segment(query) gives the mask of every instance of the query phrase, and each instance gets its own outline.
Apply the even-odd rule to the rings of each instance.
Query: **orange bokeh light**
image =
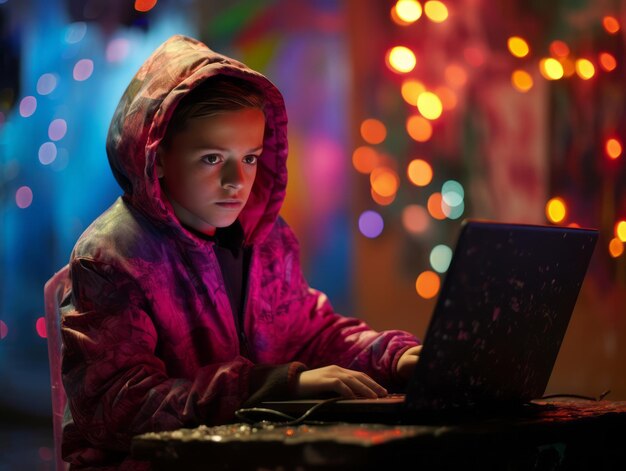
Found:
[[[434,192],[436,193],[431,194],[427,202],[427,208],[430,215],[434,218],[438,220],[442,220],[447,219],[442,207],[443,203],[442,195],[438,192]]]
[[[425,91],[425,86],[420,82],[416,80],[410,79],[403,82],[401,88],[401,93],[404,100],[409,104],[416,107],[418,97],[421,93]]]
[[[450,64],[445,68],[444,75],[447,82],[452,86],[456,88],[460,88],[466,84],[468,79],[466,70],[462,66],[455,64]]]
[[[549,200],[546,205],[546,215],[549,221],[553,223],[560,223],[565,219],[567,211],[566,205],[563,199],[558,197],[556,197]]]
[[[432,181],[433,173],[432,167],[429,163],[424,160],[420,159],[413,159],[409,164],[407,168],[407,175],[409,179],[414,185],[419,186],[426,186]]]
[[[518,36],[510,36],[507,41],[507,46],[510,53],[514,56],[519,58],[523,58],[529,54],[530,50],[529,46],[526,40]]]
[[[417,277],[416,282],[416,290],[419,296],[423,298],[428,299],[435,297],[439,291],[440,287],[440,278],[435,272],[431,271],[424,271]]]
[[[549,47],[550,53],[555,57],[559,58],[563,58],[568,56],[570,52],[569,46],[564,42],[560,40],[555,40],[551,42]]]
[[[352,162],[355,169],[359,172],[365,174],[369,174],[373,169],[377,167],[379,163],[379,159],[378,154],[375,149],[368,146],[360,146],[354,150],[352,157]]]
[[[532,88],[533,84],[533,80],[530,74],[523,70],[516,70],[512,73],[511,80],[512,84],[518,91],[522,92],[526,92]]]
[[[451,89],[445,86],[439,86],[435,91],[441,100],[443,110],[451,110],[455,108],[457,104],[457,96],[455,92]]]
[[[427,142],[431,138],[433,133],[433,129],[431,124],[428,120],[423,117],[418,115],[415,115],[408,118],[406,128],[408,133],[411,138],[418,142]]]
[[[602,23],[604,28],[608,33],[613,34],[617,33],[620,29],[620,24],[618,20],[614,17],[608,15],[603,18]]]
[[[381,121],[376,119],[371,118],[363,121],[361,124],[360,130],[362,138],[369,144],[380,144],[385,140],[387,133],[386,127]]]
[[[405,207],[402,212],[402,223],[406,231],[412,234],[417,235],[426,231],[430,224],[428,213],[424,207],[416,204],[412,204]]]
[[[604,71],[609,72],[615,70],[617,66],[617,62],[614,56],[607,52],[603,52],[599,54],[598,58],[600,66]]]
[[[617,238],[613,238],[609,243],[609,251],[610,255],[614,258],[616,258],[622,255],[624,251],[624,244],[621,240]]]
[[[383,197],[390,197],[396,193],[400,183],[398,175],[394,170],[387,167],[378,167],[372,171],[370,175],[370,181],[372,189],[379,195]]]
[[[623,150],[621,142],[615,138],[611,138],[606,140],[605,149],[606,153],[609,158],[614,160],[618,158],[622,155],[622,150]]]
[[[156,5],[157,1],[158,0],[135,0],[135,2],[134,7],[136,11],[142,12],[146,12],[150,10]]]
[[[372,198],[378,205],[382,206],[386,206],[390,205],[394,201],[396,197],[396,193],[393,194],[389,196],[383,196],[378,194],[374,189],[375,188],[371,188],[371,196]]]

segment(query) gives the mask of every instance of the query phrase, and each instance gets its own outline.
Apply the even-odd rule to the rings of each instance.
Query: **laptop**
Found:
[[[581,287],[598,237],[598,231],[594,229],[505,223],[468,219],[462,222],[456,245],[425,335],[419,360],[404,394],[376,399],[344,399],[325,404],[310,419],[389,423],[404,423],[465,413],[472,415],[490,411],[500,413],[525,407],[544,394]],[[321,399],[262,402],[259,407],[276,410],[296,418],[320,403]]]

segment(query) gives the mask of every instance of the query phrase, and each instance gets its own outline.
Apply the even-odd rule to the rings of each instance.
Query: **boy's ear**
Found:
[[[164,175],[163,162],[162,164],[163,156],[163,149],[161,145],[160,144],[157,148],[155,162],[156,171],[157,175],[157,178],[161,179]]]

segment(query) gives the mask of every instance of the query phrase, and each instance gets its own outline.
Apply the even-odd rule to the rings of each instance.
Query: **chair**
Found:
[[[62,437],[62,427],[65,407],[67,401],[61,377],[61,356],[62,342],[60,326],[60,305],[71,286],[69,275],[69,264],[58,271],[45,283],[44,290],[45,313],[51,386],[53,429],[56,467],[57,471],[64,471],[69,469],[69,464],[62,459],[61,449]]]

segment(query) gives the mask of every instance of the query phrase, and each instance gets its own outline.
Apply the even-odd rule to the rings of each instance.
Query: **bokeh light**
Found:
[[[615,228],[615,236],[623,242],[626,242],[626,220],[621,220],[616,223]]]
[[[526,57],[529,54],[530,50],[528,43],[522,38],[518,36],[513,36],[508,38],[507,42],[507,46],[510,53],[514,56],[520,58]]]
[[[562,58],[558,60],[563,70],[563,77],[568,78],[574,75],[576,72],[575,62],[572,59],[568,58]]]
[[[4,339],[8,334],[8,328],[7,324],[4,321],[0,320],[0,340]]]
[[[33,96],[25,96],[20,102],[19,108],[19,112],[22,117],[29,117],[33,115],[36,110],[37,106],[37,99]]]
[[[563,58],[568,56],[570,52],[569,46],[563,41],[559,40],[553,40],[550,45],[549,48],[551,55],[557,58]]]
[[[430,224],[430,221],[427,210],[422,206],[417,204],[412,204],[405,206],[402,212],[402,222],[403,226],[407,232],[414,235],[418,235],[424,233],[428,228]]]
[[[512,85],[513,83],[514,88],[521,92],[527,92],[532,88],[533,84],[533,80],[530,74],[523,70],[515,70],[512,74],[511,79]]]
[[[417,277],[416,282],[416,290],[419,296],[425,299],[430,299],[436,296],[439,291],[440,287],[440,279],[438,275],[434,272],[430,271],[424,271]]]
[[[75,65],[73,69],[73,78],[77,81],[84,81],[88,79],[92,74],[94,69],[94,65],[92,60],[88,59],[80,59]]]
[[[464,197],[464,190],[461,184],[454,180],[447,180],[442,186],[442,190],[441,192],[443,201],[449,206],[456,206],[460,205],[463,201]]]
[[[468,78],[466,70],[461,66],[457,64],[453,63],[446,66],[444,73],[445,78],[449,85],[456,88],[460,88],[464,86],[467,82]]]
[[[122,38],[115,38],[109,42],[107,46],[105,55],[108,62],[114,63],[121,62],[127,57],[130,51],[130,43],[128,39]]]
[[[417,100],[420,94],[425,91],[425,86],[420,82],[416,80],[412,79],[408,79],[403,82],[401,88],[401,93],[404,100],[409,104],[413,106],[417,106]]]
[[[414,0],[398,0],[394,8],[397,15],[402,21],[408,24],[412,23],[418,20],[422,15],[423,11],[421,5],[418,1]]]
[[[411,71],[415,68],[417,61],[414,53],[409,48],[402,46],[394,46],[387,54],[387,63],[389,68],[394,71],[400,73],[407,73]]]
[[[443,2],[436,0],[430,0],[425,2],[424,7],[424,12],[427,17],[432,21],[437,23],[441,23],[447,19],[449,14],[448,10],[446,6]]]
[[[546,215],[549,221],[553,223],[560,223],[565,219],[567,211],[566,205],[563,199],[558,197],[556,197],[549,200],[546,205]]]
[[[448,270],[452,257],[452,249],[446,245],[441,244],[434,247],[431,252],[429,257],[430,263],[432,267],[436,272],[440,273],[444,273]]]
[[[433,131],[432,124],[428,120],[423,117],[419,115],[413,115],[408,118],[406,128],[408,133],[411,138],[418,142],[426,142],[432,137]]]
[[[539,63],[539,68],[541,75],[545,78],[549,80],[557,80],[563,77],[564,73],[564,69],[562,64],[557,60],[553,58],[542,58]]]
[[[477,68],[484,64],[486,59],[485,49],[476,45],[466,47],[463,51],[463,55],[467,63]]]
[[[41,95],[47,95],[51,93],[56,88],[57,84],[57,79],[55,75],[50,73],[46,73],[41,75],[37,82],[36,88],[37,92]]]
[[[425,91],[420,94],[417,101],[417,107],[420,112],[425,118],[430,120],[434,120],[438,119],[441,115],[443,110],[443,106],[441,101],[439,97],[433,92]]]
[[[48,134],[49,138],[53,141],[57,141],[63,138],[67,131],[67,122],[63,119],[59,118],[52,121],[49,126],[48,130]]]
[[[614,56],[607,52],[603,52],[599,54],[598,59],[600,66],[604,71],[609,72],[615,70],[617,66],[617,62]]]
[[[442,205],[443,205],[443,201],[441,193],[437,192],[431,194],[427,202],[427,208],[429,213],[433,218],[438,220],[442,220],[446,219],[446,215],[443,210]]]
[[[67,26],[65,33],[65,41],[69,44],[74,44],[80,42],[85,36],[87,30],[87,26],[85,22],[76,22]]]
[[[458,99],[456,93],[451,89],[445,86],[439,86],[435,91],[436,95],[440,98],[442,105],[443,110],[451,110],[455,108],[457,104]]]
[[[367,210],[362,213],[359,218],[358,223],[359,229],[361,233],[365,236],[369,238],[375,238],[379,236],[382,232],[384,228],[384,224],[382,216],[378,213],[371,210]]]
[[[409,164],[407,168],[407,175],[411,183],[417,186],[425,186],[429,184],[432,180],[433,176],[433,170],[431,165],[427,161],[420,159],[413,159]]]
[[[612,238],[609,243],[609,251],[610,255],[614,258],[620,257],[623,254],[624,250],[624,243],[618,238]]]
[[[397,192],[399,185],[399,178],[397,174],[393,169],[386,167],[377,167],[370,173],[370,181],[372,189],[379,195],[385,197],[389,197],[393,195]]]
[[[47,333],[45,321],[44,317],[39,317],[36,322],[36,331],[38,335],[42,338],[47,338]]]
[[[57,155],[57,149],[56,145],[52,142],[46,142],[40,146],[38,153],[38,158],[41,164],[45,165],[49,165],[56,159]]]
[[[352,162],[355,169],[359,172],[365,174],[371,173],[374,168],[378,165],[379,161],[378,154],[374,148],[367,146],[360,146],[354,150],[352,157]]]
[[[620,157],[622,153],[622,144],[618,139],[614,138],[608,138],[605,145],[605,149],[607,156],[611,159],[616,159]]]
[[[620,29],[620,23],[615,17],[608,15],[603,18],[602,23],[602,24],[604,28],[608,33],[613,34],[617,33]]]
[[[584,58],[580,58],[575,61],[575,67],[577,75],[581,78],[585,80],[592,78],[595,74],[595,67],[592,62]]]
[[[135,0],[134,8],[139,12],[146,12],[150,10],[157,4],[157,0]]]
[[[381,206],[387,206],[393,203],[396,198],[396,193],[393,194],[389,196],[383,196],[378,194],[374,189],[375,188],[371,188],[370,191],[372,199],[374,202]]]
[[[381,121],[376,119],[370,118],[371,119],[366,119],[361,123],[360,130],[361,135],[364,141],[370,144],[380,144],[385,140],[387,133],[386,127]]]
[[[28,208],[32,204],[33,198],[33,193],[30,187],[26,186],[22,186],[17,189],[15,196],[15,200],[18,207],[22,209]]]

